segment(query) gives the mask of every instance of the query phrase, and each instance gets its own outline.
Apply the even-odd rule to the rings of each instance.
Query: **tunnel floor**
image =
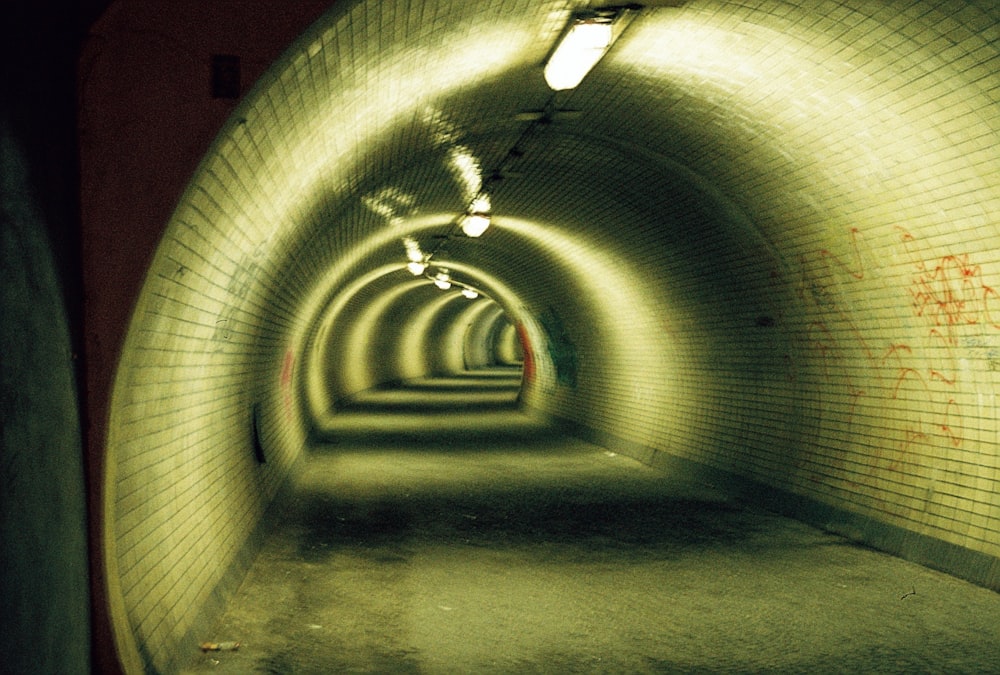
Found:
[[[328,421],[249,575],[207,641],[240,641],[239,650],[202,653],[194,648],[186,673],[565,673],[840,672],[949,673],[1000,672],[1000,594],[863,547],[789,519],[732,501],[711,487],[678,480],[619,455],[565,435],[520,411],[515,404],[518,374],[500,370],[369,393]]]

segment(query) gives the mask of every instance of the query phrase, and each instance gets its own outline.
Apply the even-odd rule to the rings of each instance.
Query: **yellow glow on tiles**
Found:
[[[380,86],[374,86],[367,80],[342,84],[332,96],[319,98],[311,105],[297,108],[294,123],[285,126],[282,144],[260,160],[263,164],[285,164],[288,157],[295,157],[294,169],[287,173],[287,179],[269,186],[262,200],[268,204],[269,217],[247,222],[248,230],[266,222],[276,224],[296,221],[300,213],[309,212],[330,195],[342,191],[344,177],[352,173],[352,162],[364,155],[364,149],[372,146],[372,139],[389,137],[392,127],[411,125],[414,109],[433,110],[432,102],[445,93],[466,86],[469,82],[486,81],[507,69],[533,47],[536,35],[515,18],[470,33],[457,26],[451,35],[444,29],[440,35],[448,44],[448,50],[436,50],[431,58],[418,49],[419,66],[414,65],[414,49],[387,53],[376,62],[367,63],[365,68],[381,73]],[[461,180],[465,196],[471,198],[481,188],[481,177],[468,172]],[[252,120],[246,124],[235,126],[232,135],[258,133]],[[328,58],[332,64],[338,57],[337,50],[331,49]],[[223,147],[228,138],[221,136],[217,148]],[[352,129],[358,133],[344,134],[343,129]]]
[[[369,346],[375,343],[375,334],[381,324],[381,320],[392,303],[406,293],[420,287],[411,281],[391,288],[367,303],[362,311],[353,321],[349,333],[344,339],[344,353],[352,355],[336,364],[342,366],[338,390],[343,394],[349,394],[368,389],[377,383],[371,372],[370,364],[375,360],[367,356]],[[326,387],[332,384],[327,380]]]
[[[475,364],[475,360],[470,353],[477,345],[470,344],[476,332],[474,328],[487,309],[497,307],[494,303],[488,302],[470,303],[455,315],[441,333],[439,339],[442,348],[440,352],[441,363],[449,373],[461,373],[470,365]]]
[[[837,185],[872,185],[872,198],[885,202],[886,183],[912,183],[913,173],[901,175],[896,167],[938,152],[926,140],[941,137],[926,114],[907,115],[899,110],[913,107],[901,98],[909,89],[893,79],[893,72],[862,52],[852,52],[852,46],[810,33],[777,30],[765,25],[743,22],[737,27],[712,26],[700,20],[679,18],[670,22],[637,24],[630,28],[628,41],[621,44],[614,63],[640,77],[669,83],[683,90],[697,91],[708,113],[717,115],[720,125],[752,139],[781,138],[781,143],[769,143],[790,164],[810,165],[817,186],[825,182]],[[839,146],[831,141],[830,129],[836,127],[838,137],[855,140]],[[868,99],[874,91],[880,92],[877,105]]]
[[[324,366],[328,358],[326,337],[341,312],[348,303],[359,291],[384,275],[398,272],[399,265],[387,265],[373,270],[353,280],[332,299],[319,316],[314,317],[316,324],[316,329],[305,352],[305,397],[307,413],[316,420],[332,408],[333,400],[330,394],[328,375]],[[422,281],[412,280],[408,286],[412,287],[422,285]]]
[[[630,350],[657,354],[667,348],[676,349],[676,345],[665,345],[663,331],[655,330],[644,334],[619,330],[613,327],[634,325],[634,315],[656,316],[662,313],[662,308],[650,306],[653,300],[645,295],[641,282],[629,283],[616,283],[607,281],[620,279],[622,270],[629,266],[604,249],[595,247],[579,240],[570,232],[540,223],[503,216],[501,223],[504,230],[520,235],[558,262],[559,269],[573,280],[569,283],[587,296],[586,303],[596,313],[588,319],[592,324],[609,327],[605,336],[608,348],[614,352],[626,353]],[[648,372],[649,362],[644,362],[647,372],[642,373],[642,378],[652,377],[667,383],[672,380],[666,371],[656,374]],[[538,371],[539,378],[551,376],[540,367]],[[525,321],[530,328],[541,329]]]
[[[575,88],[605,54],[612,42],[612,26],[608,19],[578,19],[563,37],[545,67],[544,72],[545,79],[550,88],[557,91]]]
[[[388,357],[397,359],[399,376],[404,380],[426,375],[426,362],[430,349],[428,344],[430,331],[438,314],[450,303],[459,299],[458,294],[445,294],[426,304],[409,318],[405,325],[398,341],[398,352]]]
[[[414,196],[396,187],[383,187],[373,194],[362,196],[362,203],[371,211],[391,221],[402,213],[404,215],[411,210],[415,200]]]
[[[450,170],[465,195],[473,195],[479,192],[482,186],[482,170],[480,162],[466,146],[456,146],[450,149],[448,160]]]
[[[424,255],[419,246],[419,243],[413,238],[408,236],[403,239],[408,261],[418,262],[424,260]]]

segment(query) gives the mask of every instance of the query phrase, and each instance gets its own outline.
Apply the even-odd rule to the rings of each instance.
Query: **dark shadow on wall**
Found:
[[[86,503],[79,388],[81,292],[79,258],[78,184],[75,137],[75,60],[78,37],[75,8],[70,3],[17,0],[5,4],[0,29],[0,269],[3,277],[0,286],[0,362],[2,433],[0,452],[0,580],[0,670],[13,673],[90,673],[92,662]]]

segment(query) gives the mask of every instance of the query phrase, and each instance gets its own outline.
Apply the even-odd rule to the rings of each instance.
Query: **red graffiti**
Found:
[[[925,392],[927,389],[927,385],[920,373],[914,369],[910,368],[900,368],[892,396],[893,400],[899,398],[899,391],[904,382],[908,378],[915,378]]]
[[[837,256],[826,249],[821,250],[820,254],[822,258],[831,260],[835,264],[842,270],[846,272],[856,279],[860,280],[864,279],[865,273],[863,262],[858,243],[858,239],[860,232],[858,228],[850,228],[851,244],[854,256],[854,265],[856,269],[852,269]]]
[[[910,427],[903,430],[904,438],[900,445],[897,456],[885,467],[890,471],[899,471],[903,462],[912,446],[919,444],[924,444],[929,441],[929,437],[921,431],[919,424],[914,428]]]
[[[861,397],[866,396],[866,392],[864,390],[856,389],[852,389],[849,393],[851,400],[851,402],[847,422],[848,425],[852,425],[858,401]]]
[[[527,329],[523,323],[517,323],[517,334],[521,346],[523,357],[523,363],[522,374],[523,380],[526,384],[530,384],[534,381],[535,375],[535,363],[533,354]]]
[[[985,283],[981,266],[972,262],[968,253],[943,256],[929,263],[919,256],[917,251],[913,250],[916,239],[902,227],[895,226],[900,233],[900,240],[913,268],[913,276],[908,290],[915,315],[928,320],[933,329],[943,329],[945,339],[952,345],[957,344],[956,329],[964,325],[984,325],[1000,330],[1000,293]]]
[[[805,322],[804,346],[813,352],[823,380],[841,395],[848,425],[853,425],[862,397],[877,396],[892,421],[896,440],[873,450],[874,467],[896,472],[916,445],[935,443],[959,448],[964,442],[962,409],[958,402],[959,374],[952,352],[957,343],[956,330],[964,325],[988,325],[1000,329],[1000,294],[986,283],[982,270],[967,254],[943,256],[933,262],[926,262],[916,239],[902,228],[897,228],[906,260],[912,264],[910,277],[902,288],[901,302],[911,301],[915,315],[929,321],[928,349],[890,339],[883,347],[872,340],[873,333],[856,323],[852,307],[843,305],[839,290],[866,278],[864,240],[858,228],[849,229],[850,255],[841,257],[826,249],[800,257],[795,292],[809,308],[815,320]],[[859,358],[868,364],[866,371],[857,368]]]
[[[284,361],[280,378],[280,382],[283,389],[290,387],[294,368],[294,353],[290,350],[285,353]]]
[[[882,359],[883,366],[888,360],[890,356],[894,356],[898,359],[900,359],[899,353],[905,352],[908,355],[912,355],[912,348],[905,344],[891,344],[888,350]]]
[[[959,430],[955,430],[950,423],[952,416],[951,412],[953,408],[958,409],[958,405],[954,398],[950,398],[945,408],[943,416],[943,423],[939,425],[940,429],[947,435],[950,440],[952,446],[957,448],[961,446],[963,441],[963,437]],[[961,419],[960,410],[953,417]]]
[[[979,313],[977,309],[977,290],[974,280],[978,274],[979,267],[971,268],[967,266],[967,258],[963,261],[953,256],[944,257],[932,270],[925,270],[915,276],[909,291],[912,297],[912,305],[917,316],[928,318],[933,326],[946,328],[949,341],[956,343],[952,327],[962,324],[976,324],[979,320]]]
[[[825,322],[815,321],[807,324],[807,332],[808,346],[812,349],[818,350],[822,358],[824,377],[828,383],[832,383],[830,364],[836,366],[838,362],[846,360],[841,356],[846,349],[830,329]],[[841,322],[849,326],[848,336],[853,339],[846,341],[849,346],[851,342],[862,349],[866,358],[871,365],[871,372],[881,380],[879,365],[860,330],[846,314],[838,310],[837,314]],[[852,391],[857,390],[848,369],[842,367],[835,370],[840,373],[847,388]]]
[[[831,306],[835,303],[826,287],[809,274],[809,268],[815,268],[817,262],[823,265],[826,269],[819,275],[820,279],[832,278],[838,271],[846,274],[856,280],[863,280],[865,276],[865,268],[859,242],[861,234],[859,228],[849,228],[853,261],[851,264],[845,262],[837,255],[828,249],[822,249],[811,256],[801,255],[799,259],[800,273],[799,284],[795,292],[805,301],[807,290],[818,306]]]
[[[937,370],[931,369],[930,374],[931,379],[938,380],[950,386],[954,386],[957,382],[957,378],[953,379],[950,379]]]
[[[845,341],[855,343],[863,352],[874,374],[881,379],[875,354],[864,333],[855,322],[849,312],[842,307],[836,294],[830,291],[824,281],[845,274],[855,281],[864,280],[866,273],[861,247],[862,236],[859,228],[849,228],[849,232],[853,261],[849,264],[828,249],[823,249],[811,256],[800,256],[800,277],[796,293],[804,301],[811,301],[815,308],[826,314],[836,315],[838,325],[847,325],[850,339]],[[824,368],[829,376],[827,364],[828,351],[833,350],[843,353],[844,349],[837,341],[823,322],[815,322],[809,325],[810,339],[810,346],[820,349],[824,357]],[[818,326],[825,335],[824,341],[815,341],[810,333]],[[824,266],[818,276],[810,275],[809,268],[815,269],[817,264]],[[857,389],[848,381],[848,388]],[[837,331],[838,335],[843,335],[843,331]]]
[[[899,398],[905,382],[911,381],[917,386],[907,389],[927,401],[927,409],[919,409],[914,420],[915,429],[907,429],[902,447],[903,451],[916,440],[929,437],[923,431],[925,416],[930,416],[935,428],[939,429],[953,447],[960,447],[963,439],[960,429],[956,429],[952,420],[960,420],[962,416],[959,404],[953,397],[949,397],[947,403],[942,403],[930,386],[928,379],[941,382],[949,387],[955,387],[956,381],[945,377],[940,372],[933,369],[929,371],[929,379],[913,368],[900,366],[891,398],[895,400]]]

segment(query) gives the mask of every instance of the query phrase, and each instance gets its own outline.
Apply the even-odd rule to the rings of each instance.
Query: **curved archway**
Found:
[[[394,265],[405,283],[403,238],[443,234],[495,172],[494,228],[480,240],[448,240],[447,268],[474,279],[524,333],[533,375],[522,402],[660,467],[683,466],[781,496],[789,503],[846,522],[862,539],[919,557],[968,559],[964,575],[995,585],[998,484],[992,373],[1000,325],[1000,268],[996,254],[996,134],[995,13],[969,2],[957,15],[914,3],[904,12],[841,5],[818,21],[810,3],[782,2],[780,13],[732,2],[644,9],[581,88],[552,97],[538,68],[568,18],[568,9],[441,2],[442,21],[421,25],[419,4],[357,2],[334,6],[257,84],[204,159],[168,225],[146,278],[117,371],[108,434],[107,557],[122,651],[161,668],[233,564],[296,462],[315,416],[335,395],[314,395],[318,370],[308,365],[327,338],[334,305],[361,292]],[[252,456],[251,411],[257,409],[268,461],[262,465]],[[354,31],[398,22],[413,30],[377,32],[381,39],[353,40]],[[959,48],[938,49],[947,36],[961,36]],[[432,326],[430,309],[412,344]],[[547,103],[566,115],[537,116]],[[362,372],[353,388],[379,380]],[[373,335],[361,326],[359,345]]]

